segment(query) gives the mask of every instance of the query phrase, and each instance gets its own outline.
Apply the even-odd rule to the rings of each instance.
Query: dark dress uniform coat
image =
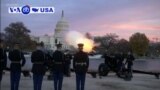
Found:
[[[39,74],[44,75],[46,70],[46,60],[45,62],[46,58],[47,58],[45,53],[41,50],[37,50],[33,52],[32,51],[31,60],[32,64],[33,62],[32,71],[34,74]]]
[[[128,65],[128,67],[130,70],[133,64],[134,59],[135,60],[134,56],[131,54],[127,56],[126,64],[127,62]]]
[[[52,70],[53,68],[53,71],[57,71],[64,72],[65,56],[64,53],[60,51],[56,50],[53,54],[53,58],[52,56],[53,60],[53,64],[54,63]]]
[[[25,59],[24,55],[20,50],[16,49],[15,49],[9,52],[9,58],[11,62],[11,67],[10,65],[11,72],[10,76],[11,74],[11,90],[18,90],[19,86],[19,83],[21,75],[21,67],[25,65]]]
[[[15,49],[9,52],[9,58],[11,62],[11,66],[10,67],[11,71],[13,71],[13,72],[15,71],[18,72],[16,71],[21,72],[21,67],[23,67],[24,66],[26,61],[24,56],[23,52],[22,52],[19,50]],[[21,62],[22,60],[22,64]]]
[[[2,48],[0,48],[0,81],[1,83],[3,71],[6,67],[7,63],[7,58],[6,51]]]
[[[7,56],[6,51],[2,48],[0,48],[0,70],[1,72],[4,68],[5,70],[5,68],[7,64]]]
[[[82,52],[84,51],[80,51],[78,52],[74,55],[73,64],[73,65],[75,72],[82,73],[86,73],[88,69],[89,65],[89,58],[87,54],[88,53]]]

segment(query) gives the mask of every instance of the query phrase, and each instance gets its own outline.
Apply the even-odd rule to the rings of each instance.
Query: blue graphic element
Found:
[[[38,12],[38,9],[36,8],[32,8],[32,11],[37,12]]]
[[[23,14],[29,14],[30,12],[30,7],[28,5],[24,5],[26,6],[23,6],[21,10]]]

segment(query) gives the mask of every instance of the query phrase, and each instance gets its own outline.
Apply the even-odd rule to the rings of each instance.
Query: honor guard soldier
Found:
[[[53,54],[53,58],[52,56],[54,64],[53,67],[53,74],[54,86],[54,90],[61,90],[62,88],[63,79],[64,69],[64,64],[65,60],[64,62],[65,57],[64,59],[64,54],[61,49],[62,49],[62,44],[57,44],[57,49]]]
[[[106,53],[101,57],[104,58],[104,63],[107,65],[109,65],[109,62],[111,59],[110,55],[107,53]]]
[[[41,90],[42,83],[44,74],[45,74],[46,70],[46,62],[45,64],[46,57],[45,53],[43,51],[43,46],[40,42],[38,45],[37,43],[37,47],[36,50],[32,52],[31,58],[31,62],[33,63],[32,69],[33,77],[34,90]]]
[[[2,79],[3,71],[6,67],[7,63],[7,58],[6,51],[4,49],[4,45],[3,40],[0,40],[0,90],[1,88],[1,83]]]
[[[89,65],[89,58],[87,54],[88,53],[83,52],[83,44],[81,43],[79,43],[78,46],[79,51],[74,55],[73,64],[74,69],[76,74],[76,90],[84,90],[85,84],[85,79],[86,75]]]
[[[69,50],[66,50],[65,53],[65,70],[64,74],[68,77],[70,77],[70,67],[72,56],[73,55],[69,54]]]
[[[14,49],[13,50],[9,52],[9,58],[11,62],[10,68],[11,72],[11,90],[18,90],[20,78],[21,76],[21,69],[25,64],[25,58],[23,53],[20,49],[19,43],[17,43],[14,45]]]
[[[118,52],[116,55],[117,65],[117,69],[116,73],[117,71],[117,76],[120,77],[120,75],[122,72],[123,67],[124,55],[122,52]]]
[[[132,71],[133,62],[135,59],[132,53],[130,52],[128,52],[126,63],[127,65],[128,74],[130,74],[132,78]]]

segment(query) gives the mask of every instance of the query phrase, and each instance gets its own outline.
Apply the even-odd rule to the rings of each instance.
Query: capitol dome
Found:
[[[69,29],[69,25],[67,21],[65,20],[64,16],[64,12],[62,11],[61,19],[57,22],[55,30],[55,34],[57,32],[63,32],[63,29],[65,31]]]
[[[68,49],[69,47],[67,44],[66,39],[65,41],[65,37],[67,33],[69,30],[69,25],[67,21],[65,20],[64,16],[64,12],[62,9],[62,14],[60,20],[57,22],[54,34],[55,44],[55,45],[61,43],[62,44],[62,48],[64,49]]]

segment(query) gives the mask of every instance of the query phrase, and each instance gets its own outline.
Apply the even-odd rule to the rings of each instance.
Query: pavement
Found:
[[[160,79],[156,79],[155,76],[151,75],[139,74],[135,74],[133,75],[133,79],[130,81],[126,81],[122,79],[117,77],[115,74],[116,73],[108,73],[110,74],[106,77],[102,77],[102,79],[98,78],[92,78],[92,76],[88,74],[87,73],[86,79],[85,90],[160,90]],[[71,77],[64,77],[63,83],[63,87],[62,90],[76,90],[75,74],[73,73],[72,72]],[[22,75],[21,74],[21,79],[20,83],[19,90],[33,90],[33,81],[32,77],[25,77]],[[10,74],[8,71],[3,77],[1,84],[1,90],[10,90]],[[51,81],[47,80],[47,75],[45,75],[43,81],[42,90],[54,90],[53,81]]]

